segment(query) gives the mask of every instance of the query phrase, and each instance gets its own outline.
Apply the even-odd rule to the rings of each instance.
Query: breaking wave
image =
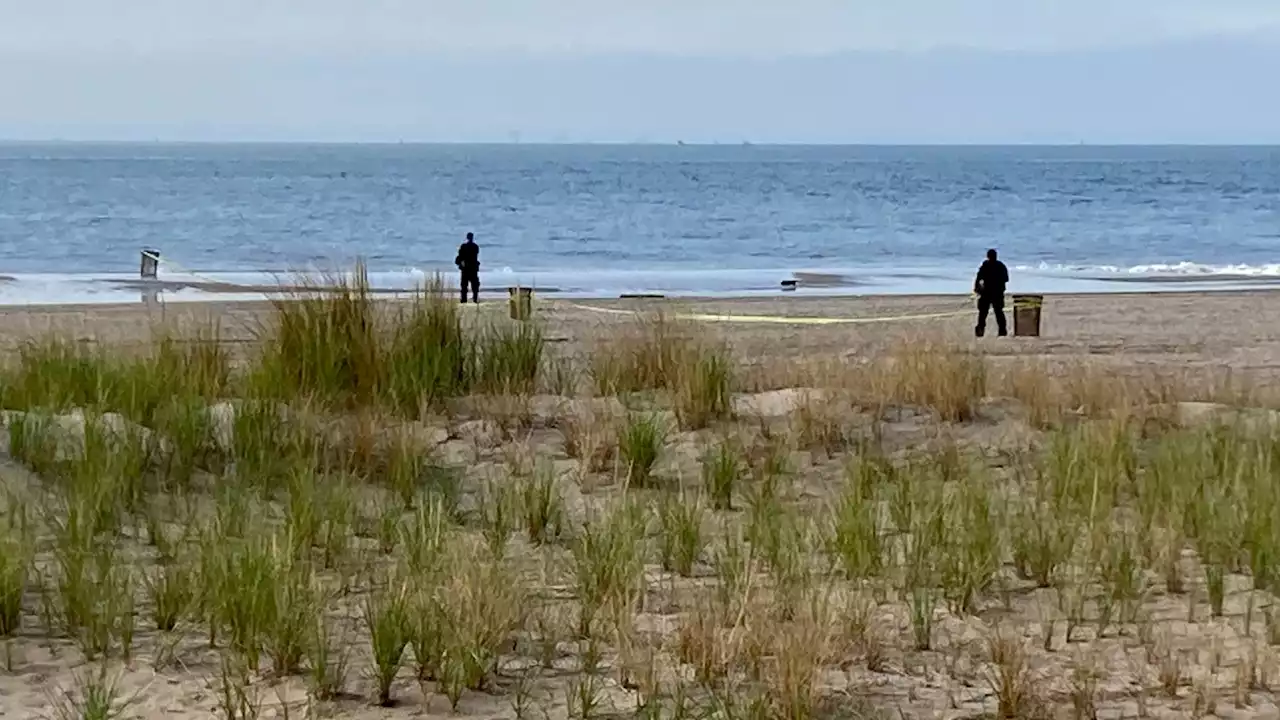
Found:
[[[1099,277],[1112,276],[1139,278],[1177,277],[1182,278],[1205,278],[1220,277],[1243,278],[1249,277],[1264,278],[1280,277],[1280,263],[1269,263],[1257,265],[1243,264],[1214,265],[1187,261],[1174,263],[1163,263],[1143,264],[1126,267],[1111,265],[1073,265],[1041,263],[1037,265],[1016,265],[1015,270],[1027,272],[1038,272],[1079,276]]]

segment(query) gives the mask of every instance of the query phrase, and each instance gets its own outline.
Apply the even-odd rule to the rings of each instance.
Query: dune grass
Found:
[[[598,397],[565,399],[502,435],[491,405],[447,402],[484,396],[531,400],[551,359],[536,323],[473,323],[439,283],[400,305],[375,302],[360,269],[345,285],[276,304],[257,353],[233,360],[210,327],[191,338],[159,335],[151,347],[127,351],[48,340],[28,346],[0,369],[10,455],[37,479],[7,488],[0,515],[0,643],[19,650],[40,644],[100,667],[213,668],[212,692],[226,717],[254,717],[275,687],[305,686],[308,710],[339,713],[374,703],[391,717],[432,711],[520,715],[557,702],[582,719],[631,711],[650,717],[719,713],[795,719],[891,712],[912,716],[937,699],[973,716],[1020,718],[1060,711],[1084,718],[1120,702],[1099,688],[1136,687],[1143,704],[1154,687],[1177,713],[1208,712],[1212,697],[1267,692],[1267,658],[1275,659],[1280,523],[1275,482],[1280,436],[1257,412],[1199,424],[1178,423],[1166,406],[1185,390],[1083,370],[1002,364],[968,350],[920,340],[855,363],[797,370],[773,383],[808,389],[779,417],[735,418],[734,397],[748,380],[730,348],[662,318],[626,327],[588,359]],[[94,708],[119,705],[119,691],[101,675],[82,695]],[[1032,439],[1022,447],[987,446],[999,421]],[[1219,647],[1212,665],[1189,660],[1179,643]],[[1106,656],[1129,658],[1133,671],[1102,664]],[[5,652],[9,668],[25,663],[23,652]]]
[[[642,318],[598,346],[592,354],[592,374],[598,395],[627,395],[649,391],[667,393],[679,423],[686,429],[701,429],[716,421],[729,419],[732,411],[731,395],[736,385],[732,360],[728,348],[723,344],[708,340],[695,326],[658,315]]]
[[[324,283],[328,290],[276,301],[274,321],[260,331],[264,352],[248,382],[261,396],[289,399],[308,396],[339,408],[383,406],[413,417],[447,399],[474,392],[497,393],[528,391],[534,387],[542,365],[544,342],[541,330],[534,324],[495,325],[479,330],[465,327],[457,305],[438,277],[425,285],[406,303],[391,309],[373,299],[364,266],[360,265],[350,279],[343,277]]]

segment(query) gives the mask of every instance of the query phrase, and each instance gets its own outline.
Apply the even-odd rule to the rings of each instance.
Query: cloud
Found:
[[[269,51],[275,54],[409,52],[468,54],[520,51],[568,53],[633,52],[765,56],[881,49],[919,49],[947,45],[1000,49],[1061,49],[1138,44],[1176,37],[1254,30],[1280,24],[1280,4],[1272,0],[861,0],[537,0],[117,0],[0,0],[0,52],[53,53],[102,52],[149,54]]]

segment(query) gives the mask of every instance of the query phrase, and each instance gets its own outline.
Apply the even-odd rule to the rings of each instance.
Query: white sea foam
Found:
[[[281,286],[329,282],[336,274],[328,272],[203,272],[162,266],[153,286],[130,274],[16,274],[0,282],[0,305],[137,303],[159,290],[159,298],[168,301],[262,300],[270,296],[269,290]],[[661,293],[671,295],[747,295],[779,292],[782,280],[792,278],[791,270],[727,270],[713,271],[667,270],[533,271],[500,268],[481,273],[482,290],[495,294],[510,286],[533,287],[558,297],[589,298],[615,297],[628,293]],[[392,271],[369,271],[369,284],[378,291],[414,291],[437,273],[432,269],[406,268]],[[456,286],[455,273],[442,273],[443,279]]]
[[[1280,263],[1212,265],[1190,261],[1181,261],[1174,263],[1162,263],[1142,264],[1126,267],[1111,265],[1081,265],[1041,263],[1037,265],[1018,265],[1013,270],[1028,272],[1039,272],[1092,277],[1109,276],[1192,277],[1202,276],[1207,277],[1219,276],[1259,278],[1280,277]]]

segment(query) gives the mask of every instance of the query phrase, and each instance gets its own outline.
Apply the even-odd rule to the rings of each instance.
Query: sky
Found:
[[[0,0],[0,138],[31,140],[557,141],[932,143],[1108,142],[1280,143],[1280,102],[1269,89],[1269,70],[1280,66],[1280,0],[718,0],[40,0]]]

